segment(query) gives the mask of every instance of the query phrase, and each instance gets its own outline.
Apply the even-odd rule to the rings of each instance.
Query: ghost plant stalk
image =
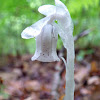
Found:
[[[61,57],[65,64],[66,68],[66,74],[65,76],[66,80],[66,84],[65,95],[64,100],[74,100],[74,86],[75,88],[74,79],[74,56],[75,58],[74,51],[74,46],[73,31],[73,26],[71,18],[67,8],[60,0],[55,0],[55,6],[53,5],[44,5],[39,7],[38,11],[42,14],[46,16],[46,17],[40,20],[34,24],[28,27],[24,30],[23,31],[21,35],[23,39],[24,38],[27,39],[35,37],[36,39],[36,51],[34,55],[31,59],[34,60],[38,60],[44,62],[60,61],[59,60],[59,59],[56,52],[56,47],[57,43],[58,35],[59,34],[63,42],[63,44],[67,51],[67,63],[66,60],[62,57]],[[56,23],[55,24],[55,19],[58,22]]]

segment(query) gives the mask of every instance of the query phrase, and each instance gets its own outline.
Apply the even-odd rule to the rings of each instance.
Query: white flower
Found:
[[[66,7],[61,1],[57,0],[55,0],[55,2],[56,6],[52,5],[44,5],[39,7],[38,11],[42,14],[46,15],[46,17],[40,20],[34,24],[28,27],[24,30],[23,29],[22,35],[21,33],[22,38],[26,39],[33,38],[35,37],[36,39],[36,51],[33,57],[32,56],[32,60],[38,60],[44,62],[60,61],[59,60],[59,59],[56,52],[56,48],[58,36],[58,32],[64,44],[65,48],[67,48],[67,44],[65,44],[68,39],[67,34],[70,34],[70,31],[73,29],[70,29],[72,25],[70,15]],[[55,20],[59,21],[58,22],[58,24],[55,23]],[[67,29],[67,33],[65,32]],[[72,35],[72,32],[71,33]]]
[[[38,60],[44,62],[48,62],[59,61],[59,59],[56,52],[56,48],[58,36],[59,35],[55,33],[55,28],[50,24],[46,24],[42,29],[40,34],[36,37],[36,50],[34,56],[33,55],[32,60]]]

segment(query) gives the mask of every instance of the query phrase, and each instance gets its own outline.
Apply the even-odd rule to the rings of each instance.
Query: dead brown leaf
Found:
[[[41,86],[41,85],[38,81],[34,80],[33,81],[29,80],[31,81],[26,81],[25,83],[25,87],[26,91],[30,92],[35,91],[40,91],[42,87]]]
[[[65,94],[61,96],[60,96],[59,100],[63,100],[65,95]]]

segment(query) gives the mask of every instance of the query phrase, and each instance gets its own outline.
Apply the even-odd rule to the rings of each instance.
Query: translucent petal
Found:
[[[58,27],[57,29],[59,30],[59,34],[63,42],[65,48],[69,47],[69,44],[72,45],[71,41],[72,43],[73,41],[73,24],[69,13],[66,12],[63,16],[59,17],[58,15],[56,18],[58,21],[58,25],[57,23]]]
[[[58,32],[58,34],[59,34],[62,40],[62,42],[63,42],[64,46],[66,49],[69,49],[70,51],[74,51],[74,38],[73,38],[73,34],[72,33],[73,33],[73,24],[71,23],[71,20],[69,19],[69,22],[67,23],[65,18],[65,22],[63,21],[63,16],[62,19],[61,19],[58,21],[58,24],[55,23],[53,23],[54,26]],[[73,57],[75,56],[74,53],[70,53],[70,55]],[[67,25],[67,24],[69,24]]]
[[[52,15],[52,14],[56,13],[56,6],[52,5],[42,5],[44,6],[40,6],[38,9],[38,11],[42,14],[46,16]]]
[[[51,52],[51,47],[52,49],[51,44],[51,32],[52,28],[51,25],[45,25],[42,30],[40,35],[36,37],[36,51],[33,57],[32,58],[32,62],[34,60],[38,60],[44,62],[51,62],[51,57],[52,59]]]
[[[60,60],[57,55],[56,50],[58,37],[58,32],[57,32],[55,27],[53,25],[52,38],[52,55],[55,60],[56,61],[60,61]]]
[[[49,24],[48,24],[44,26],[41,32],[41,34],[36,37],[36,51],[33,57],[32,56],[32,61],[35,60],[41,61],[44,62],[48,62],[59,61],[59,59],[56,52],[56,48],[55,44],[57,43],[57,40],[56,40],[58,36],[56,34],[56,37],[55,37],[53,33],[52,35],[53,31],[52,33],[53,29],[53,26]]]
[[[37,60],[40,55],[41,51],[41,38],[42,34],[40,34],[36,37],[36,50],[34,55],[31,59],[32,61]],[[42,33],[42,31],[40,32]]]
[[[34,37],[38,35],[39,33],[38,31],[36,35],[36,30],[34,29],[30,26],[31,27],[27,27],[26,30],[25,28],[21,34],[21,37],[25,39],[33,38]],[[34,33],[35,33],[35,34],[34,35]]]
[[[51,61],[51,60],[53,57],[51,53],[52,53],[52,46],[51,42],[52,38],[51,35],[52,29],[52,25],[48,24],[49,25],[44,26],[44,29],[42,33],[41,40],[41,44],[40,42],[41,46],[41,51],[42,51],[40,55],[40,58],[38,58],[42,61]]]
[[[55,5],[58,7],[62,8],[67,11],[68,11],[67,7],[59,0],[55,0]]]
[[[56,8],[56,12],[57,16],[56,17],[58,21],[59,26],[63,29],[65,30],[68,29],[67,31],[69,31],[69,28],[74,28],[73,27],[72,21],[70,15],[70,14],[66,6],[59,0],[55,0]],[[59,14],[59,12],[60,12],[60,13]],[[74,29],[72,29],[72,30],[73,30]],[[71,33],[72,35],[72,32]]]
[[[33,38],[39,35],[40,34],[42,29],[47,23],[50,19],[49,17],[46,17],[40,20],[34,24],[30,26],[23,30],[22,34],[21,32],[21,37],[25,39]]]
[[[62,15],[68,11],[63,8],[58,6],[50,5],[42,5],[44,6],[40,6],[38,9],[38,11],[42,14],[46,16],[54,15],[55,14]]]
[[[65,34],[64,30],[61,28],[60,27],[58,24],[55,23],[53,24],[56,29],[56,32],[58,32],[62,40],[62,42],[66,44],[66,42],[68,39],[68,38]],[[65,46],[64,45],[64,47],[65,47]],[[67,49],[67,46],[66,47]]]

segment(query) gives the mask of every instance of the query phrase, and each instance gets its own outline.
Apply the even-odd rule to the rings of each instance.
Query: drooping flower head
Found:
[[[37,60],[45,62],[59,61],[59,59],[56,52],[56,47],[57,43],[58,35],[59,34],[63,42],[65,48],[70,47],[70,45],[73,45],[73,43],[69,44],[70,39],[73,40],[73,35],[72,37],[73,30],[73,26],[70,15],[66,6],[59,0],[55,0],[55,6],[53,5],[44,5],[39,7],[38,11],[42,14],[46,16],[46,17],[40,20],[34,24],[28,27],[24,30],[23,29],[22,35],[21,33],[22,38],[28,39],[30,38],[34,38],[35,36],[36,40],[36,51],[33,57],[32,56],[32,60]],[[74,56],[74,53],[70,54],[73,56]],[[55,23],[55,20],[57,20],[57,23]]]

